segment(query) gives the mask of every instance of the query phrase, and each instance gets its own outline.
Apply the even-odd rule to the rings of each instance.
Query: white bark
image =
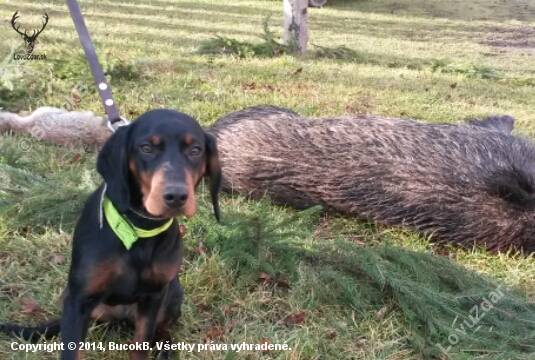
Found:
[[[283,3],[283,13],[284,21],[283,28],[284,26],[283,37],[284,43],[285,45],[289,45],[291,44],[292,36],[292,26],[293,14],[292,10],[293,8],[292,4],[292,0],[284,0]]]
[[[301,54],[305,56],[307,49],[308,36],[307,23],[308,19],[307,15],[308,9],[308,0],[284,0],[283,6],[284,16],[284,28],[283,37],[285,45],[290,45],[294,36],[291,35],[295,34],[295,39],[297,43],[298,49]]]

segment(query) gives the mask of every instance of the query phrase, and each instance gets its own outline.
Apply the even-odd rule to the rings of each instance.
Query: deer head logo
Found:
[[[40,30],[33,30],[32,35],[28,35],[26,29],[23,34],[20,30],[19,32],[20,25],[16,27],[16,20],[19,16],[18,15],[18,11],[16,11],[11,20],[11,23],[14,30],[21,35],[22,38],[25,42],[25,47],[29,56],[32,53],[38,36],[45,28],[48,22],[48,16],[46,13],[43,17],[45,20]]]

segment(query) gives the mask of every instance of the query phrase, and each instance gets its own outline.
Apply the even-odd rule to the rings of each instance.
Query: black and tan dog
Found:
[[[206,133],[193,118],[174,110],[153,110],[144,114],[131,124],[119,128],[104,145],[98,156],[97,169],[106,183],[89,196],[74,232],[71,265],[67,285],[62,295],[63,309],[62,317],[30,328],[7,324],[0,325],[0,330],[31,340],[57,335],[61,329],[61,340],[64,345],[61,360],[72,360],[80,358],[79,342],[84,342],[91,318],[105,322],[128,321],[135,327],[134,343],[153,343],[170,339],[169,328],[179,319],[183,289],[178,279],[182,258],[182,240],[176,216],[183,215],[189,217],[195,214],[197,206],[194,190],[203,176],[210,178],[210,191],[216,217],[219,221],[218,195],[221,179],[221,171],[214,137]],[[130,359],[148,359],[151,351],[138,349],[130,352]],[[66,345],[72,342],[78,346],[70,351]]]

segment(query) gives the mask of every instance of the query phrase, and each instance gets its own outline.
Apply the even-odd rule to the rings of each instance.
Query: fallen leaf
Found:
[[[80,153],[76,153],[71,160],[70,163],[71,164],[78,162],[81,156],[81,154]]]
[[[266,353],[270,351],[269,350],[267,347],[270,343],[269,339],[265,338],[264,337],[260,343],[261,347],[264,343],[265,344],[267,345],[266,348],[261,350],[262,353]]]
[[[58,253],[54,254],[49,258],[49,261],[53,264],[61,264],[65,262],[65,256],[61,254],[56,254]]]
[[[244,91],[254,90],[257,87],[255,82],[250,82],[252,83],[247,83],[243,84],[242,88],[243,88]]]
[[[383,318],[384,317],[388,310],[388,306],[384,305],[374,316],[375,321],[376,320],[379,320]]]
[[[184,237],[186,233],[186,229],[185,225],[181,224],[179,224],[179,232],[181,237]]]
[[[260,282],[270,282],[271,280],[271,278],[267,273],[263,272],[259,272],[259,273],[257,281]]]
[[[337,332],[335,330],[331,329],[326,332],[325,337],[329,339],[335,339],[337,336]]]
[[[277,280],[276,283],[277,286],[281,288],[291,289],[289,288],[291,288],[289,284],[286,282],[282,280]]]
[[[234,319],[230,321],[229,324],[230,329],[234,329],[239,323],[239,320]]]
[[[207,311],[211,310],[211,306],[205,303],[198,303],[200,304],[196,304],[197,309],[201,311]]]
[[[201,241],[198,246],[195,249],[195,251],[199,254],[207,254],[208,250]]]
[[[20,300],[22,312],[29,315],[33,317],[42,317],[44,314],[44,310],[39,307],[35,301],[29,298],[25,297]]]
[[[276,90],[275,89],[272,85],[252,82],[253,83],[248,83],[242,84],[243,91],[248,92],[246,91],[255,90],[262,90],[265,92],[273,92]]]
[[[205,335],[206,335],[207,340],[209,340],[213,338],[218,337],[224,334],[224,330],[223,330],[219,328],[214,328],[206,331]]]
[[[286,289],[290,289],[291,288],[289,284],[285,281],[281,279],[274,279],[270,277],[270,275],[264,272],[259,272],[259,274],[257,280],[258,283],[265,283],[266,285],[275,286]]]
[[[300,313],[289,315],[284,319],[285,324],[290,325],[299,325],[304,323],[305,321],[305,312],[300,312]]]
[[[451,254],[450,251],[445,248],[438,248],[436,251],[436,252],[439,256],[446,257],[450,257]]]

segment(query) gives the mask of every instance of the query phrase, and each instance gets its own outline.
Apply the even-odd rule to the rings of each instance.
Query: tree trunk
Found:
[[[284,0],[283,6],[284,16],[284,43],[290,46],[295,39],[299,52],[303,55],[305,55],[307,50],[308,33],[307,26],[307,22],[308,0]]]

